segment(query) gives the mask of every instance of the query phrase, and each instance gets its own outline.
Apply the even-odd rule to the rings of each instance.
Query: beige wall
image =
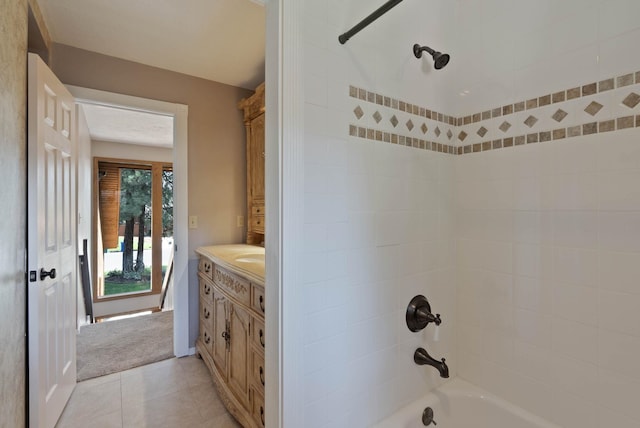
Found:
[[[27,0],[0,0],[0,77],[0,153],[0,167],[3,182],[0,188],[0,200],[3,204],[2,217],[0,224],[0,325],[0,401],[0,426],[20,427],[25,425],[25,298],[24,260],[26,217],[25,187],[26,183],[25,162],[26,86],[27,17]]]

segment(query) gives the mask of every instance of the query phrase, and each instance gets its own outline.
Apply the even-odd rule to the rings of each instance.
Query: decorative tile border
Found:
[[[362,138],[374,141],[382,141],[388,143],[443,153],[456,154],[458,147],[426,140],[384,131],[371,128],[361,127],[354,125],[350,125],[349,131],[350,136]]]
[[[519,102],[458,118],[353,86],[349,87],[350,98],[361,101],[353,111],[358,123],[350,125],[349,132],[351,136],[453,154],[464,154],[576,137],[640,127],[640,71],[638,71]],[[364,109],[372,109],[376,111],[369,115]],[[398,133],[397,126],[408,131]]]
[[[349,90],[350,97],[389,108],[395,110],[411,114],[436,121],[455,126],[457,121],[455,117],[451,116],[429,109],[390,97],[350,85]]]
[[[351,86],[350,93],[357,93],[358,97],[352,97],[356,104],[352,108],[353,117],[351,122],[358,128],[371,129],[374,133],[374,140],[376,131],[405,137],[413,141],[425,141],[425,147],[436,145],[436,152],[439,144],[443,147],[455,147],[456,139],[455,118],[414,105]],[[440,150],[449,153],[449,148]],[[363,138],[368,138],[366,130]],[[413,114],[414,109],[418,114]],[[362,102],[363,96],[366,101]]]
[[[489,141],[461,146],[456,147],[456,154],[460,155],[464,154],[510,147],[528,144],[541,143],[595,134],[627,129],[635,127],[640,127],[640,115],[629,115],[631,116],[620,117],[603,121],[586,123],[565,128],[558,128],[551,131],[544,131]]]

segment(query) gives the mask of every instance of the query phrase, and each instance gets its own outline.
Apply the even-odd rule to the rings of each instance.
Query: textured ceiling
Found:
[[[169,148],[173,148],[173,118],[170,116],[116,107],[107,106],[96,104],[82,104],[92,140],[134,144]]]
[[[255,0],[38,0],[51,36],[55,42],[239,87],[253,89],[264,80],[265,36],[265,7]]]

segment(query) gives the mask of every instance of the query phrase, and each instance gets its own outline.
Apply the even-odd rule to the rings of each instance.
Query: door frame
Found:
[[[188,230],[188,105],[179,104],[69,85],[65,85],[75,98],[77,102],[123,108],[127,108],[147,112],[172,116],[174,120],[174,136],[173,159],[174,181],[174,241],[175,245],[173,281],[174,313],[174,353],[176,357],[186,356],[194,353],[194,348],[189,348],[189,317]]]
[[[301,291],[299,262],[303,247],[304,187],[304,73],[303,65],[304,51],[304,2],[297,0],[266,0],[265,4],[266,12],[266,79],[265,98],[266,102],[265,145],[265,203],[269,219],[266,223],[266,297],[270,309],[265,314],[266,330],[275,333],[266,335],[265,359],[266,369],[265,401],[266,409],[266,427],[301,427],[305,425],[304,416],[304,334],[302,330],[305,304]]]

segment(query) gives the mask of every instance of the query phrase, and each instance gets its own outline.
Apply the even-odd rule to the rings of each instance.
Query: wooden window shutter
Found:
[[[103,245],[104,249],[117,248],[119,244],[118,236],[119,228],[120,190],[120,168],[116,166],[101,162],[99,165],[99,206],[101,222],[101,229]]]

